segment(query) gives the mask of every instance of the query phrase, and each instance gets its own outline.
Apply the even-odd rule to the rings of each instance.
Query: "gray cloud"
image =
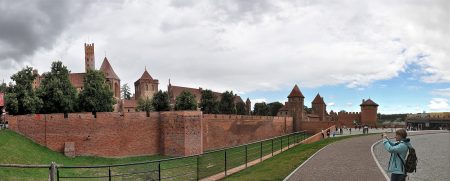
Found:
[[[86,1],[66,0],[62,1],[58,0],[19,0],[15,1],[5,0],[0,0],[0,63],[5,64],[3,63],[11,64],[12,62],[19,62],[23,61],[23,57],[31,55],[37,50],[41,48],[47,49],[51,49],[56,40],[67,27],[78,17],[83,17],[84,12],[88,7],[90,1]]]

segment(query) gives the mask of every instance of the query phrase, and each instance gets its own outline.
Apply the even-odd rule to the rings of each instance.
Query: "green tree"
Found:
[[[85,75],[84,80],[84,86],[83,90],[79,93],[79,105],[81,110],[95,113],[98,112],[113,112],[113,105],[115,102],[112,91],[105,81],[105,76],[102,71],[94,70],[89,70]]]
[[[69,79],[69,70],[60,61],[52,62],[51,71],[43,74],[43,79],[39,88],[37,91],[38,96],[42,99],[43,103],[42,113],[67,113],[76,111],[77,103],[77,94],[76,90],[72,85]]]
[[[256,115],[266,116],[270,114],[269,106],[264,102],[260,103],[255,103],[254,108],[253,114],[254,113]]]
[[[215,114],[219,113],[219,103],[217,100],[217,96],[210,90],[206,89],[201,92],[201,96],[200,107],[204,114]]]
[[[165,90],[164,92],[160,90],[158,92],[154,94],[152,101],[152,104],[155,111],[168,111],[170,110],[169,97],[168,93]]]
[[[305,110],[307,114],[312,114],[312,108],[308,108],[307,106],[304,106],[304,110]]]
[[[245,106],[246,106],[244,102],[238,102],[236,105],[236,114],[241,115],[246,115],[247,113]]]
[[[195,96],[189,92],[185,91],[184,91],[177,97],[176,98],[176,102],[175,109],[178,110],[196,110],[197,108],[197,103],[195,99]]]
[[[145,111],[147,113],[147,117],[148,117],[150,112],[154,110],[152,103],[152,102],[148,97],[144,99],[140,99],[138,100],[137,111]]]
[[[130,100],[131,99],[131,95],[130,88],[128,85],[129,84],[124,84],[121,88],[121,93],[122,99]]]
[[[276,116],[278,112],[284,105],[282,103],[278,102],[271,102],[273,103],[269,103],[268,105],[270,113],[269,115],[274,116]]]
[[[227,91],[222,94],[222,97],[219,104],[219,110],[221,114],[235,114],[236,112],[236,106],[234,102],[235,95],[234,95],[232,91]]]
[[[11,84],[6,93],[5,97],[6,111],[10,114],[15,115],[30,114],[39,112],[42,106],[42,101],[36,94],[32,86],[33,82],[36,77],[32,72],[32,67],[26,67],[10,77],[16,84]]]
[[[0,86],[0,92],[4,92],[3,93],[7,91],[7,87],[8,88],[6,83],[1,83]]]

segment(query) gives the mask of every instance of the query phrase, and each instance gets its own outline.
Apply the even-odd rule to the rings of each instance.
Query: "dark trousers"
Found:
[[[391,181],[405,181],[406,177],[406,175],[402,174],[396,174],[392,173],[391,176]]]

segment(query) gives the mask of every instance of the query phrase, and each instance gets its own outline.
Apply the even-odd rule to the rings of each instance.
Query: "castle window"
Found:
[[[148,91],[148,85],[146,83],[146,91]]]
[[[154,85],[152,85],[152,90],[155,91]]]

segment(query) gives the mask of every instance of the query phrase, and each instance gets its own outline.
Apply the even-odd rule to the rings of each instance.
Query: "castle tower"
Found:
[[[247,115],[251,115],[251,102],[249,98],[248,97],[245,103],[246,111],[246,113]]]
[[[144,99],[147,98],[152,99],[154,94],[157,92],[158,92],[158,86],[159,82],[157,79],[153,79],[148,72],[146,68],[145,69],[145,70],[141,77],[134,83],[135,87],[135,93],[136,99],[140,99],[140,98]]]
[[[361,106],[360,104],[361,110],[361,124],[366,125],[375,126],[377,121],[377,109],[379,105],[370,99],[366,100],[363,99],[362,102]]]
[[[95,62],[94,47],[94,43],[90,44],[86,44],[86,43],[84,44],[85,50],[85,71],[87,72],[89,70],[95,70]]]
[[[315,98],[312,102],[312,108],[313,114],[314,114],[318,115],[321,121],[325,121],[324,120],[326,113],[326,105],[323,99],[323,97],[321,97],[319,93],[318,93]]]
[[[303,121],[304,103],[304,97],[297,85],[295,85],[288,97],[288,99],[287,106],[289,110],[288,111],[289,115],[293,117],[293,118],[294,124],[293,122],[294,131],[300,131],[300,122]]]
[[[113,69],[110,63],[106,57],[105,57],[100,68],[100,72],[101,70],[104,74],[106,79],[107,84],[111,87],[109,88],[113,91],[115,99],[120,99],[120,80],[119,78]]]

